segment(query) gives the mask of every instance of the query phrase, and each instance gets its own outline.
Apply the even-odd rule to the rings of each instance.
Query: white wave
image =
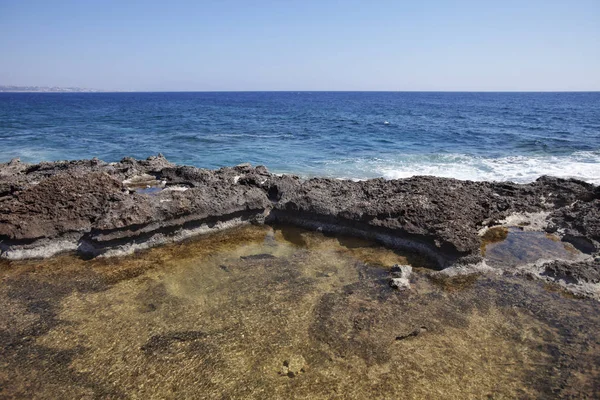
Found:
[[[37,163],[43,161],[49,161],[61,159],[61,155],[59,151],[53,150],[39,149],[39,150],[27,148],[18,148],[11,151],[0,151],[0,162],[7,162],[14,158],[18,158],[24,162]]]
[[[600,185],[600,152],[579,152],[568,156],[516,156],[496,158],[477,157],[457,154],[447,155],[413,155],[401,157],[394,159],[368,159],[340,160],[328,162],[326,168],[327,173],[333,176],[354,179],[365,179],[375,177],[383,177],[387,179],[394,179],[405,178],[418,175],[428,175],[478,181],[510,181],[520,183],[532,182],[544,174],[564,178],[574,178]]]

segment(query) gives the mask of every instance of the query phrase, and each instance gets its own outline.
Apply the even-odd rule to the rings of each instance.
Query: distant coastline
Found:
[[[102,90],[74,87],[60,87],[52,86],[54,87],[36,86],[24,86],[4,85],[0,85],[0,93],[18,93],[22,92],[29,93],[81,93],[102,92]]]
[[[191,89],[156,90],[114,89],[97,89],[74,87],[44,86],[28,86],[0,85],[0,93],[291,93],[304,94],[327,93],[394,93],[403,94],[416,93],[445,94],[545,94],[572,93],[600,93],[600,90],[309,90],[305,89],[265,90],[237,90],[229,89],[213,90]]]

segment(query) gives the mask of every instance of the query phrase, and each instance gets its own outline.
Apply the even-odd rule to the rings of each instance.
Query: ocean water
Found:
[[[117,161],[126,156],[142,158],[161,152],[171,161],[206,168],[215,168],[247,162],[265,165],[274,173],[294,173],[305,177],[318,176],[357,179],[380,177],[391,179],[420,175],[433,175],[463,179],[529,182],[544,174],[565,177],[573,177],[600,184],[600,93],[488,93],[378,92],[253,92],[191,93],[0,93],[0,162],[8,161],[15,156],[29,162],[98,157],[106,161]]]

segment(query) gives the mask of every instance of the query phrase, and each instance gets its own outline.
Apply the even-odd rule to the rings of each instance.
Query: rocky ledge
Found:
[[[19,259],[48,257],[63,251],[76,251],[87,257],[119,255],[204,233],[248,223],[286,223],[327,232],[357,236],[378,241],[392,247],[417,251],[427,256],[442,270],[455,272],[486,268],[482,252],[482,231],[497,225],[525,226],[554,233],[577,248],[582,254],[576,261],[548,260],[529,266],[528,273],[569,285],[590,285],[598,285],[600,238],[600,188],[582,181],[543,177],[530,184],[476,182],[423,176],[397,180],[374,179],[360,182],[324,178],[302,179],[296,176],[271,174],[264,166],[253,167],[246,164],[214,171],[172,164],[161,155],[142,160],[126,158],[117,163],[107,163],[97,159],[26,164],[16,159],[0,165],[0,249],[2,258]]]

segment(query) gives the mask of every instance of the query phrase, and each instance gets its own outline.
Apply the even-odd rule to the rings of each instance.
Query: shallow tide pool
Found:
[[[0,398],[163,398],[258,399],[275,398],[420,399],[600,397],[600,307],[597,301],[573,298],[537,281],[498,276],[441,277],[419,256],[393,251],[369,242],[286,227],[249,226],[154,249],[125,258],[83,260],[69,254],[42,261],[2,262],[0,271]],[[389,287],[389,268],[395,264],[412,264],[411,290],[399,291]]]

